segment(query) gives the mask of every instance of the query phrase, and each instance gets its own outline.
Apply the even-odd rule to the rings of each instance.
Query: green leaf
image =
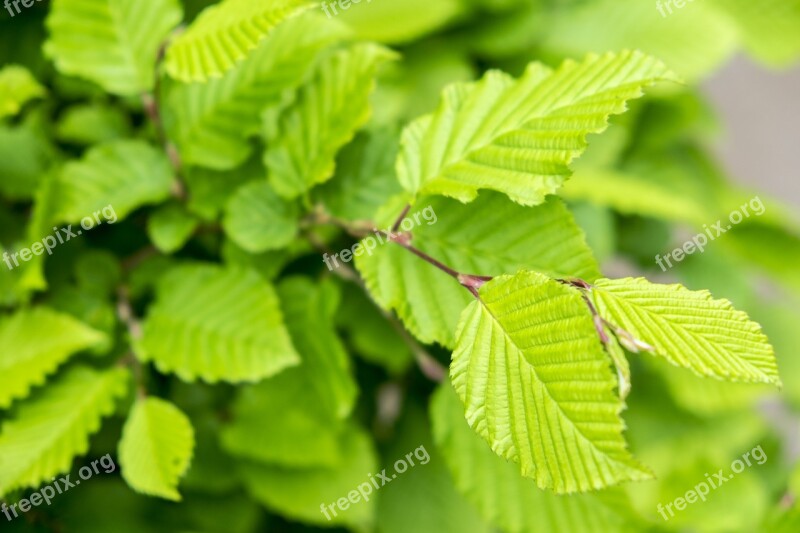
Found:
[[[698,1],[686,4],[686,9],[673,9],[671,16],[667,10],[668,2],[662,0],[665,16],[660,13],[655,2],[643,2],[639,0],[594,0],[590,2],[576,2],[570,8],[558,10],[547,22],[544,34],[540,36],[539,45],[550,54],[560,57],[579,57],[592,51],[605,50],[637,49],[660,59],[673,70],[690,81],[702,78],[713,72],[734,55],[738,45],[737,30],[710,2]],[[599,19],[605,22],[598,24]]]
[[[360,5],[354,1],[347,10],[342,3],[325,0],[320,8],[329,16],[334,16],[342,20],[354,29],[359,39],[389,43],[404,43],[423,36],[443,27],[463,13],[464,9],[463,2],[456,0],[436,0],[432,2],[424,0],[411,0],[382,2],[378,0],[367,0]]]
[[[241,63],[222,77],[202,84],[169,83],[164,106],[164,120],[170,137],[177,145],[183,162],[188,165],[200,165],[220,170],[231,169],[243,163],[253,149],[246,139],[260,132],[262,111],[271,105],[279,104],[284,91],[291,90],[302,84],[321,50],[342,38],[346,33],[340,26],[313,13],[308,13],[288,20],[279,26]]]
[[[180,502],[181,497],[177,490],[178,481],[187,471],[192,459],[194,444],[194,432],[190,421],[179,409],[169,402],[156,398],[145,398],[136,402],[131,411],[123,429],[122,438],[119,444],[119,457],[122,475],[128,485],[137,492]]]
[[[374,77],[379,64],[395,57],[394,53],[378,45],[363,43],[337,52],[322,59],[312,79],[299,90],[295,101],[285,110],[276,109],[265,114],[265,136],[267,143],[264,159],[272,185],[279,194],[288,198],[299,196],[315,185],[326,181],[334,175],[335,157],[339,149],[352,140],[357,130],[367,122],[371,112],[369,97],[374,87]]]
[[[658,285],[641,278],[627,278],[619,280],[602,279],[596,282],[591,292],[601,316],[627,331],[636,338],[654,347],[655,354],[675,365],[690,369],[698,375],[733,381],[770,383],[780,385],[773,349],[757,323],[751,321],[745,313],[734,309],[728,300],[715,300],[708,291],[691,291],[680,285]]]
[[[430,433],[430,424],[424,408],[410,397],[403,409],[403,415],[395,427],[392,440],[384,451],[382,466],[392,472],[396,460],[410,454],[416,464],[398,477],[398,481],[381,488],[378,504],[378,515],[381,522],[380,533],[389,533],[489,533],[495,530],[482,520],[476,508],[460,494],[447,467],[444,456],[433,444]],[[463,424],[476,441],[481,442],[463,421],[463,417],[458,414]]]
[[[152,214],[148,220],[147,227],[147,234],[158,250],[167,254],[175,252],[181,249],[191,237],[199,225],[199,221],[193,216],[180,204],[176,202],[161,207]]]
[[[184,170],[182,177],[188,191],[187,209],[204,220],[216,222],[233,194],[242,186],[252,181],[265,180],[265,171],[260,159],[253,157],[242,165],[233,169],[222,171],[217,171],[201,167],[190,167]]]
[[[732,18],[736,26],[743,45],[756,59],[773,67],[790,67],[800,55],[800,34],[797,30],[800,25],[800,0],[762,0],[756,4],[747,0],[712,0],[714,7]]]
[[[0,158],[3,162],[3,172],[0,181],[0,193],[10,199],[20,199],[27,200],[33,197],[54,156],[53,150],[47,137],[32,124],[27,122],[19,126],[10,126],[0,123]]]
[[[181,4],[175,0],[150,0],[143,2],[136,0],[54,0],[47,19],[50,38],[44,45],[45,54],[53,59],[59,72],[84,78],[93,81],[111,93],[127,96],[136,96],[140,93],[152,90],[155,84],[156,62],[159,48],[171,30],[182,20]]]
[[[227,203],[223,224],[226,234],[239,246],[249,252],[255,253],[284,248],[295,239],[299,229],[299,209],[295,203],[286,201],[279,197],[266,180],[246,184],[238,189]]]
[[[26,310],[20,310],[0,321],[0,346],[4,347],[0,355],[0,408],[7,408],[15,398],[25,398],[33,386],[43,384],[45,379],[74,354],[106,342],[106,336],[68,316],[44,307]]]
[[[555,71],[539,63],[532,63],[518,81],[500,71],[491,71],[478,82],[454,84],[445,89],[441,103],[436,111],[413,122],[404,131],[397,166],[399,181],[412,195],[441,194],[467,202],[474,200],[480,189],[493,189],[504,193],[521,205],[535,205],[543,202],[546,195],[554,193],[571,174],[569,164],[585,150],[587,134],[604,132],[610,115],[624,113],[627,100],[642,97],[643,88],[663,80],[677,80],[661,62],[637,52],[622,52],[617,54],[590,55],[582,62],[566,61]]]
[[[538,488],[533,481],[520,476],[517,467],[497,456],[469,427],[463,417],[463,406],[449,384],[442,384],[434,394],[431,404],[431,415],[434,438],[459,490],[475,505],[486,520],[508,532],[561,531],[580,533],[635,531],[635,514],[622,490],[614,488],[595,493],[560,496]]]
[[[286,322],[294,344],[303,359],[302,367],[309,379],[311,388],[307,393],[312,394],[329,410],[334,418],[344,419],[350,414],[354,406],[358,390],[350,366],[350,360],[347,352],[336,332],[334,325],[334,316],[338,309],[341,296],[337,286],[329,279],[317,284],[306,278],[300,277],[290,277],[282,280],[278,286],[278,290]]]
[[[34,99],[40,98],[45,96],[46,90],[31,74],[26,68],[18,65],[7,65],[0,70],[0,119],[18,114],[26,103]]]
[[[562,493],[604,488],[622,481],[650,479],[651,475],[630,456],[622,433],[624,425],[619,415],[624,405],[613,391],[616,381],[609,367],[609,359],[602,347],[590,313],[579,292],[537,273],[521,272],[516,275],[495,278],[480,289],[480,299],[470,304],[462,314],[451,369],[452,384],[466,407],[466,418],[472,428],[501,456],[516,463],[523,476],[533,478],[538,486]]]
[[[170,270],[161,280],[155,304],[151,306],[143,327],[143,335],[136,354],[144,361],[153,361],[159,370],[165,373],[176,373],[182,380],[192,382],[199,378],[208,382],[255,382],[299,363],[299,358],[294,349],[283,321],[278,299],[273,288],[252,271],[222,268],[208,265],[187,265]]]
[[[305,360],[302,366],[289,369],[256,385],[242,388],[233,405],[233,421],[224,427],[221,434],[222,447],[230,454],[240,458],[288,467],[337,467],[342,457],[340,438],[344,426],[324,403],[325,399],[314,393],[314,372],[317,368]]]
[[[4,421],[0,435],[0,495],[5,495],[16,488],[33,487],[69,470],[73,458],[85,454],[89,447],[89,437],[99,429],[102,418],[113,412],[115,401],[126,393],[129,376],[128,370],[120,368],[104,371],[98,371],[83,367],[75,367],[38,395],[21,404],[15,416]]]
[[[387,129],[379,129],[359,133],[352,142],[348,144],[340,151],[336,160],[336,173],[332,179],[314,190],[313,195],[315,199],[323,204],[327,212],[343,220],[369,220],[388,199],[402,191],[394,176],[394,163],[397,152],[397,136]]]
[[[329,511],[330,521],[321,513],[321,504],[331,504],[346,496],[361,484],[369,482],[369,474],[376,472],[378,464],[372,441],[365,431],[355,426],[342,433],[340,444],[343,454],[342,462],[335,468],[290,469],[275,465],[269,465],[252,462],[242,462],[240,472],[248,492],[257,500],[269,508],[291,519],[314,525],[329,527],[338,525],[347,526],[359,531],[371,530],[374,519],[375,498],[355,503],[344,511],[338,510],[335,515]]]
[[[82,145],[90,145],[117,140],[131,135],[131,126],[129,117],[119,108],[103,104],[82,104],[67,108],[60,117],[56,127],[55,135],[60,140],[64,142]]]
[[[243,59],[279,24],[287,18],[300,12],[308,6],[308,0],[271,0],[267,2],[256,0],[225,0],[204,10],[183,34],[177,37],[166,50],[166,70],[172,77],[187,82],[198,81],[203,82],[210,78],[219,77]]]
[[[141,206],[160,202],[169,197],[173,183],[173,173],[169,161],[162,152],[142,141],[132,140],[121,140],[97,146],[89,150],[81,161],[66,163],[58,175],[59,207],[57,219],[72,222],[77,222],[111,206],[120,220]]]
[[[498,193],[486,193],[467,206],[450,199],[434,197],[421,200],[405,219],[403,230],[410,229],[413,235],[413,245],[462,273],[491,276],[516,272],[521,269],[535,270],[556,278],[576,277],[592,280],[599,276],[598,266],[585,242],[584,236],[561,201],[555,198],[533,209],[517,206]],[[356,257],[356,264],[376,302],[387,310],[395,309],[406,326],[417,338],[426,343],[437,342],[447,347],[454,346],[454,334],[461,312],[472,299],[469,293],[451,277],[394,244],[384,244],[377,247],[371,255],[362,253]]]

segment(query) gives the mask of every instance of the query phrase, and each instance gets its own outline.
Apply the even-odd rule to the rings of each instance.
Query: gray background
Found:
[[[704,90],[711,100],[722,122],[723,134],[715,147],[730,175],[737,181],[764,192],[794,207],[800,207],[800,68],[782,72],[770,71],[740,56],[704,84]]]

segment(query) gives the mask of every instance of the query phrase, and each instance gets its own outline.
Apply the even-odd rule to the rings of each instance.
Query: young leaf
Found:
[[[17,488],[34,487],[45,481],[50,481],[54,476],[68,471],[74,457],[86,454],[89,446],[89,436],[98,430],[102,419],[114,410],[115,401],[126,393],[129,376],[128,370],[120,368],[104,371],[98,371],[83,367],[75,367],[39,394],[20,405],[16,416],[4,421],[0,435],[0,495],[5,495]]]
[[[299,196],[315,185],[326,181],[332,177],[335,169],[335,157],[339,149],[351,140],[358,129],[366,123],[371,112],[369,97],[374,87],[375,72],[380,64],[396,56],[386,48],[371,44],[357,44],[350,48],[339,51],[322,60],[310,82],[301,88],[295,102],[281,113],[279,108],[265,114],[265,135],[268,145],[263,159],[269,171],[270,181],[277,192],[288,198]]]
[[[285,91],[294,89],[302,83],[320,51],[343,37],[346,33],[340,26],[311,12],[289,19],[278,27],[240,64],[220,78],[192,84],[170,83],[167,95],[168,105],[164,106],[164,120],[170,137],[177,143],[183,163],[200,165],[219,170],[232,169],[245,161],[253,148],[246,140],[260,131],[262,111],[271,105],[277,105]]]
[[[143,326],[143,335],[136,353],[144,361],[153,361],[161,372],[177,374],[184,381],[194,381],[199,378],[209,382],[225,381],[233,383],[258,381],[299,363],[299,358],[293,347],[284,323],[278,299],[273,288],[252,271],[222,268],[208,265],[191,265],[173,269],[161,279],[155,304],[150,309]]]
[[[356,426],[350,426],[342,433],[340,443],[343,454],[342,462],[335,468],[290,469],[276,465],[251,462],[242,462],[240,472],[249,494],[269,508],[295,520],[310,524],[329,527],[335,525],[349,526],[356,531],[371,531],[374,520],[375,498],[359,502],[344,510],[329,511],[330,521],[320,511],[320,504],[331,504],[357,488],[360,484],[369,482],[369,474],[377,472],[378,464],[373,444],[369,435],[362,429]]]
[[[227,203],[223,225],[226,233],[235,243],[248,252],[255,253],[284,248],[294,240],[299,228],[299,211],[296,204],[285,200],[278,196],[266,180],[261,180],[243,185],[235,192]]]
[[[171,30],[182,20],[181,4],[176,0],[149,0],[145,2],[138,0],[54,0],[47,19],[50,38],[44,45],[44,52],[54,60],[57,68],[61,73],[80,77],[93,81],[111,93],[127,96],[136,96],[140,93],[152,90],[155,83],[156,61],[159,48]]]
[[[181,497],[177,490],[178,481],[186,472],[191,462],[194,445],[194,432],[190,421],[179,409],[169,402],[156,398],[146,398],[136,402],[131,411],[123,429],[122,438],[119,444],[119,458],[122,475],[129,486],[138,492],[180,502]]]
[[[225,0],[204,10],[185,32],[175,39],[169,47],[166,54],[166,70],[171,76],[184,82],[205,81],[209,78],[218,78],[240,61],[266,37],[273,28],[289,17],[300,12],[308,6],[308,0],[271,0],[267,2],[260,0]]]
[[[59,118],[56,128],[55,135],[57,139],[63,142],[87,146],[116,140],[131,136],[131,126],[129,116],[120,108],[104,104],[80,104],[67,108]]]
[[[708,291],[691,291],[680,285],[657,285],[642,278],[617,280],[600,279],[590,292],[600,314],[615,325],[655,348],[655,353],[675,365],[690,369],[699,375],[733,381],[770,383],[780,385],[773,349],[757,323],[751,321],[745,313],[735,310],[728,300],[715,300]]]
[[[501,456],[516,463],[524,476],[533,478],[538,486],[562,493],[604,488],[625,480],[645,480],[652,476],[630,456],[622,433],[624,425],[619,415],[624,405],[613,391],[616,383],[587,306],[577,291],[536,273],[521,272],[516,275],[495,278],[480,289],[480,299],[470,304],[462,314],[451,369],[453,385],[466,408],[466,418],[472,428]]]
[[[14,65],[10,65],[3,67],[0,71],[0,119],[18,114],[26,103],[34,99],[43,97],[46,93],[45,89],[31,74],[25,67]]]
[[[435,440],[459,490],[476,506],[486,520],[508,532],[565,531],[572,533],[592,533],[600,531],[634,531],[635,513],[621,489],[607,489],[599,493],[574,494],[567,497],[556,495],[541,489],[531,480],[521,477],[515,465],[500,458],[470,429],[463,416],[463,406],[450,385],[445,383],[435,392],[431,402],[431,420]]]
[[[0,346],[4,347],[0,355],[0,408],[7,408],[14,399],[26,397],[33,386],[42,384],[47,376],[53,372],[73,354],[91,348],[107,341],[104,334],[85,325],[69,316],[44,307],[25,310],[21,310],[0,321]]]
[[[168,254],[178,251],[185,245],[199,225],[199,221],[187,211],[183,206],[176,202],[162,206],[151,215],[147,223],[147,232],[150,239],[159,251]]]
[[[462,273],[493,276],[515,272],[521,269],[536,270],[555,278],[576,277],[591,280],[599,277],[599,270],[581,231],[562,202],[555,198],[533,209],[517,206],[498,193],[486,193],[467,206],[453,200],[436,197],[421,200],[405,219],[411,224],[400,229],[409,229],[413,235],[413,245]],[[407,328],[424,343],[436,342],[452,348],[460,313],[472,299],[468,292],[449,276],[392,243],[386,243],[369,253],[356,256],[356,265],[373,297],[384,309],[397,311]]]
[[[554,193],[571,174],[569,164],[585,150],[587,134],[604,132],[610,115],[624,113],[627,100],[642,97],[643,88],[663,80],[677,79],[662,63],[640,52],[627,52],[590,55],[582,62],[566,61],[555,71],[538,63],[531,64],[518,81],[499,71],[491,71],[478,82],[452,85],[445,89],[441,104],[436,111],[413,122],[404,131],[397,169],[400,182],[412,195],[441,194],[466,202],[474,200],[480,189],[491,189],[505,193],[514,201],[523,205],[535,205],[543,202],[546,195]]]
[[[173,182],[173,171],[164,153],[141,141],[135,140],[122,140],[96,146],[89,150],[81,161],[66,163],[58,175],[59,206],[57,218],[64,221],[77,222],[110,205],[120,220],[139,207],[148,204],[161,202],[169,196]]]

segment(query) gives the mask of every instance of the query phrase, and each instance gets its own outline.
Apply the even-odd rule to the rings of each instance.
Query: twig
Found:
[[[129,290],[124,286],[119,286],[117,292],[118,296],[117,307],[117,314],[120,320],[125,325],[132,342],[140,339],[142,335],[142,329],[140,321],[136,318],[130,301]],[[137,391],[137,395],[141,400],[147,396],[143,369],[138,359],[131,349],[126,355],[121,358],[119,364],[130,367],[134,375]]]

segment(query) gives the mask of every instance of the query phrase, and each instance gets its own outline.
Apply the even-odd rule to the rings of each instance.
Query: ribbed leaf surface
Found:
[[[194,381],[199,378],[208,382],[253,382],[275,374],[300,362],[285,327],[277,296],[273,288],[252,271],[201,265],[192,265],[171,270],[160,282],[156,301],[143,324],[143,334],[137,354],[145,361],[153,361],[162,372],[176,374],[185,381]]]
[[[182,500],[177,488],[180,479],[186,472],[192,460],[194,444],[194,431],[188,418],[173,404],[157,398],[147,398],[138,401],[133,407],[123,429],[122,439],[119,444],[119,457],[122,475],[128,485],[138,492],[175,501]]]
[[[516,275],[496,278],[480,288],[480,299],[470,304],[462,314],[451,369],[452,384],[466,407],[466,418],[472,428],[501,456],[516,463],[523,475],[534,479],[539,487],[562,493],[604,488],[622,481],[647,479],[652,476],[631,457],[622,434],[624,425],[619,415],[624,405],[613,391],[616,381],[586,305],[577,291],[536,273],[521,272]]]
[[[469,427],[463,416],[463,406],[449,384],[444,384],[434,394],[431,405],[431,415],[434,438],[459,490],[476,506],[484,518],[504,531],[518,533],[545,531],[579,533],[637,531],[632,525],[635,514],[621,489],[607,489],[599,493],[560,496],[539,488],[530,480],[520,476],[517,468],[496,455]]]
[[[129,96],[152,90],[154,85],[158,50],[170,31],[182,20],[181,4],[176,0],[53,0],[47,22],[51,37],[45,44],[44,52],[54,60],[59,72],[89,79],[112,93]]]
[[[699,375],[734,381],[780,384],[773,348],[759,326],[743,312],[735,310],[728,300],[715,300],[708,291],[691,291],[680,285],[657,285],[642,278],[617,280],[600,279],[591,292],[599,311],[603,317],[655,348],[656,354],[667,359],[672,364],[690,369]]]
[[[445,89],[441,103],[435,112],[410,124],[403,133],[401,152],[397,162],[398,176],[402,185],[412,194],[441,194],[467,202],[473,200],[481,189],[498,190],[522,205],[535,205],[543,202],[546,195],[554,193],[571,173],[569,163],[586,149],[586,135],[605,131],[609,116],[625,112],[627,100],[642,96],[643,88],[661,80],[674,80],[675,76],[659,61],[637,52],[623,52],[618,54],[590,55],[582,62],[566,61],[555,71],[539,63],[531,64],[519,80],[498,71],[490,71],[478,82],[451,85]]]
[[[164,106],[164,117],[170,136],[178,146],[183,162],[223,170],[232,168],[244,162],[252,149],[246,140],[260,131],[262,111],[269,106],[278,104],[284,91],[295,88],[302,83],[320,51],[346,34],[341,27],[313,12],[289,19],[278,27],[240,64],[220,78],[192,84],[171,83],[167,94],[169,105]]]
[[[579,277],[590,280],[599,277],[598,267],[580,229],[563,203],[555,198],[533,209],[520,207],[498,193],[486,193],[467,206],[450,199],[434,197],[422,199],[406,218],[412,225],[413,245],[462,273],[493,276],[514,273],[521,269],[535,270],[556,278]],[[452,348],[460,313],[472,299],[469,293],[449,276],[394,244],[378,245],[371,256],[364,254],[356,258],[356,264],[375,300],[384,308],[396,310],[407,328],[424,343],[436,342]]]
[[[74,458],[86,453],[89,448],[89,437],[99,429],[103,417],[109,415],[114,409],[115,400],[125,394],[129,377],[128,371],[120,368],[100,372],[86,367],[76,367],[65,374],[41,393],[21,404],[16,415],[4,421],[0,435],[0,495],[5,495],[16,488],[34,487],[43,482],[48,482],[56,475],[67,472]]]
[[[187,82],[194,81],[205,81],[209,78],[219,77],[240,61],[266,37],[272,29],[290,16],[299,12],[309,4],[308,0],[224,0],[219,3],[206,8],[183,34],[176,38],[167,50],[166,59],[167,72],[173,77]]]
[[[26,397],[32,386],[43,384],[48,374],[52,373],[72,355],[78,352],[98,345],[106,341],[106,336],[69,316],[46,308],[41,307],[28,310],[21,310],[0,321],[0,392],[0,408],[7,408],[14,399]]]
[[[46,93],[45,89],[31,74],[25,67],[14,65],[10,65],[3,67],[0,71],[0,119],[18,114],[24,105],[31,100],[43,97]]]
[[[67,163],[60,171],[57,184],[59,208],[57,218],[70,222],[77,222],[110,205],[120,220],[139,207],[162,201],[169,196],[173,182],[173,173],[168,160],[163,152],[142,141],[126,140],[99,145],[89,150],[81,160]]]
[[[395,56],[387,49],[367,42],[339,51],[323,59],[310,82],[301,88],[295,102],[282,112],[278,120],[275,116],[280,110],[265,114],[265,131],[267,147],[264,157],[272,185],[280,195],[291,198],[301,195],[316,184],[321,183],[332,177],[335,169],[335,157],[339,149],[351,140],[359,128],[365,124],[371,113],[369,97],[374,87],[374,77],[379,64]]]
[[[227,235],[239,246],[248,252],[255,253],[284,248],[294,240],[298,231],[299,211],[296,204],[285,200],[278,196],[266,180],[249,183],[239,188],[232,196],[226,206],[223,226]]]

